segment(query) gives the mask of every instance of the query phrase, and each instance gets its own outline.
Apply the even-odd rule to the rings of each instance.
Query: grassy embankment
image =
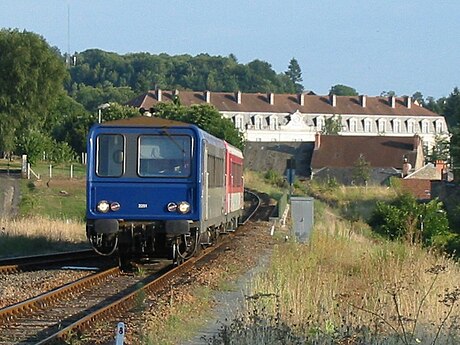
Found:
[[[460,296],[458,285],[460,270],[457,263],[451,259],[405,243],[390,242],[374,237],[364,221],[376,200],[394,197],[394,191],[384,188],[337,187],[333,188],[315,188],[313,192],[337,208],[333,209],[323,203],[316,202],[315,223],[313,234],[309,244],[281,243],[276,246],[269,266],[252,281],[248,289],[246,313],[223,329],[215,340],[217,344],[252,344],[458,344],[460,340],[458,303]]]
[[[21,200],[19,211],[19,216],[12,219],[1,219],[0,248],[0,257],[9,256],[17,256],[78,249],[88,247],[84,228],[85,192],[84,167],[80,165],[74,165],[74,178],[70,180],[70,166],[54,166],[52,171],[53,179],[49,178],[49,164],[38,164],[32,168],[42,179],[38,180],[34,177],[30,180],[25,179],[20,180]],[[10,170],[20,171],[20,163],[1,161],[0,169],[4,171]]]

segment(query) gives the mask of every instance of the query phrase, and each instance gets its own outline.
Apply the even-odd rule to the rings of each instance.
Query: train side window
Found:
[[[96,172],[98,176],[107,177],[118,177],[123,174],[124,160],[124,138],[122,135],[106,134],[102,134],[97,137],[97,159]]]

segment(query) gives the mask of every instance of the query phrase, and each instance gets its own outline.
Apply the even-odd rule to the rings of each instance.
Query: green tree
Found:
[[[63,89],[63,82],[67,75],[64,61],[56,49],[51,48],[45,40],[39,35],[25,31],[2,29],[0,33],[0,118],[1,122],[0,129],[2,136],[0,140],[0,149],[7,151],[14,150],[17,138],[37,130],[41,130],[45,123],[49,122],[49,111],[55,104]]]
[[[304,89],[303,85],[301,84],[302,80],[302,74],[300,66],[298,62],[295,58],[292,58],[289,63],[287,71],[285,73],[295,86],[295,91],[298,93],[302,92]]]
[[[371,169],[370,164],[361,153],[359,157],[357,160],[354,165],[352,177],[354,183],[357,184],[363,184],[367,186],[368,182],[370,178]]]
[[[435,136],[434,144],[432,148],[431,147],[431,151],[427,156],[428,161],[432,162],[433,163],[437,161],[437,160],[441,160],[447,162],[449,161],[450,157],[450,143],[449,138],[444,135],[439,135],[439,134]]]
[[[222,117],[218,110],[214,106],[207,104],[193,105],[189,107],[183,106],[179,103],[163,102],[165,103],[158,103],[153,110],[155,116],[162,118],[180,121],[194,124],[213,135],[226,141],[239,149],[244,149],[244,140],[242,135],[234,126],[231,120]]]
[[[342,129],[342,119],[340,115],[334,115],[331,117],[329,117],[325,119],[324,126],[322,130],[322,133],[326,135],[337,135]]]
[[[370,224],[376,232],[393,240],[401,239],[413,243],[421,243],[427,246],[435,245],[441,247],[445,245],[445,241],[450,233],[447,216],[442,208],[442,203],[436,199],[424,204],[419,204],[413,196],[406,193],[400,195],[391,202],[377,202],[375,209],[370,220]]]
[[[359,94],[358,93],[354,88],[344,85],[339,84],[332,86],[329,92],[329,95],[336,94],[334,95],[343,96],[356,96]]]
[[[381,97],[385,97],[396,96],[396,92],[392,90],[388,91],[382,91],[380,94]]]

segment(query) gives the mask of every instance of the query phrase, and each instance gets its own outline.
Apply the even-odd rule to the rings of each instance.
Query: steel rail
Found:
[[[64,299],[67,295],[79,292],[87,288],[95,285],[110,276],[116,275],[120,273],[120,269],[118,267],[114,267],[102,272],[96,273],[73,282],[64,285],[58,288],[32,298],[1,309],[0,310],[0,325],[5,325],[12,321],[18,317],[29,314],[32,312],[53,304],[53,301],[60,299]]]
[[[53,341],[60,340],[66,341],[77,332],[83,332],[88,329],[97,322],[101,322],[124,311],[131,309],[133,304],[140,292],[151,293],[167,286],[167,283],[193,266],[201,262],[209,259],[211,254],[228,243],[228,238],[217,243],[217,244],[202,251],[201,255],[197,257],[193,257],[149,283],[143,286],[127,295],[96,311],[78,320],[38,343],[35,345],[44,345]],[[261,204],[259,196],[253,192],[247,191],[255,197],[256,203],[256,207],[242,224],[243,226],[253,216]],[[229,236],[231,237],[236,234],[233,233]]]
[[[38,267],[44,266],[48,266],[53,264],[67,262],[84,259],[89,259],[99,257],[92,249],[87,249],[89,250],[74,251],[41,255],[17,257],[0,259],[0,274],[5,273],[11,273],[28,270]]]

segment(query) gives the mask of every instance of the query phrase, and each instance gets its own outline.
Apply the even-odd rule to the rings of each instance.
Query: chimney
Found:
[[[330,103],[332,107],[336,107],[337,99],[335,94],[331,94],[330,97]]]
[[[156,94],[158,102],[162,102],[162,91],[161,89],[157,89],[156,92]]]
[[[403,177],[407,176],[412,168],[411,164],[408,161],[407,157],[404,157],[402,171],[402,175]]]
[[[210,103],[210,100],[211,96],[210,91],[205,91],[204,94],[204,98],[206,102],[206,103]]]
[[[391,108],[395,108],[395,96],[390,96],[389,99],[389,103],[391,107]]]
[[[304,106],[305,94],[303,93],[299,93],[298,96],[298,101],[300,106]]]
[[[242,96],[241,91],[237,91],[236,93],[235,91],[235,101],[238,103],[236,104],[241,104],[242,100]]]
[[[405,99],[406,106],[409,110],[411,107],[412,100],[410,96],[406,96]]]
[[[435,162],[436,172],[437,178],[442,179],[444,179],[444,176],[446,172],[446,163],[442,160],[436,160]]]
[[[320,148],[321,142],[321,133],[319,132],[318,131],[315,135],[315,137],[314,150],[318,150]]]
[[[274,93],[269,93],[267,94],[267,98],[268,100],[270,105],[274,105]]]
[[[360,102],[362,107],[365,108],[366,106],[366,95],[361,95],[360,98]]]

